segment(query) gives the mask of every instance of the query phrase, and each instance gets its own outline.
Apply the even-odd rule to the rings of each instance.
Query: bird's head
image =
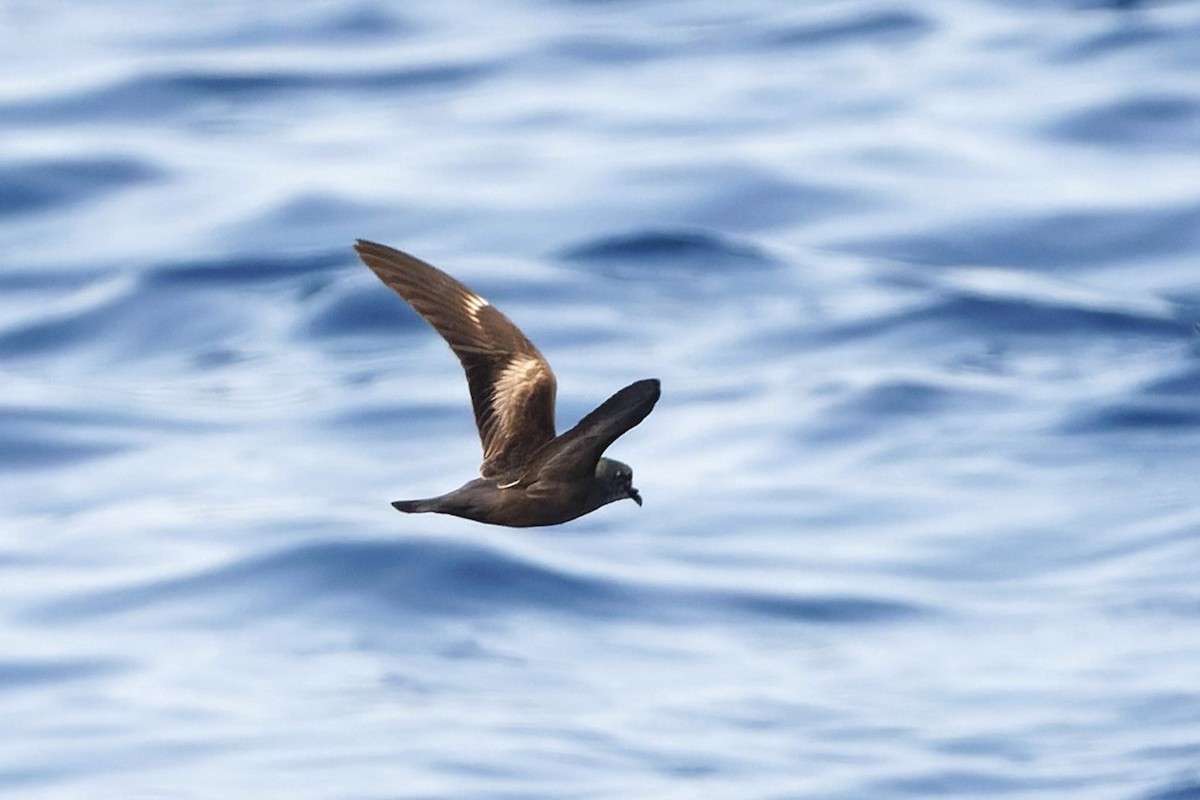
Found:
[[[604,494],[606,503],[627,498],[634,500],[638,505],[642,506],[642,499],[637,489],[632,486],[632,470],[628,465],[616,460],[602,457],[597,464],[595,472],[595,477]]]

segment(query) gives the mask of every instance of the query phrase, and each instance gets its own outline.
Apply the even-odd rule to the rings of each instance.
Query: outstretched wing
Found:
[[[543,475],[555,481],[574,482],[592,475],[604,451],[619,437],[642,421],[652,410],[661,395],[660,382],[656,379],[644,379],[624,387],[587,415],[573,428],[554,441],[535,468],[537,473],[527,474],[526,479],[533,479]]]
[[[383,281],[415,309],[448,343],[464,367],[483,449],[482,478],[502,477],[525,465],[533,453],[555,437],[554,415],[556,380],[547,361],[523,333],[500,311],[454,278],[415,257],[381,244],[359,240],[354,247],[360,258]]]

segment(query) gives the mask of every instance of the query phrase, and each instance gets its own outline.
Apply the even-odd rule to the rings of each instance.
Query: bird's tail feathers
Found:
[[[435,503],[433,499],[422,499],[420,500],[406,500],[394,501],[390,504],[397,510],[406,513],[421,513],[430,512],[435,510]]]

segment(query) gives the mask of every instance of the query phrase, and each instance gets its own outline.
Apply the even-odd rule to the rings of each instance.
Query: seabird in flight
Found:
[[[393,507],[408,513],[432,512],[453,515],[485,523],[517,527],[553,525],[571,520],[626,497],[642,505],[641,496],[633,486],[631,467],[601,454],[620,436],[641,422],[650,412],[661,395],[658,379],[641,379],[620,390],[562,435],[555,435],[556,379],[547,361],[529,339],[499,310],[454,278],[415,257],[378,243],[360,240],[354,246],[360,258],[446,340],[464,368],[483,450],[479,477],[446,494],[431,498],[392,502]]]

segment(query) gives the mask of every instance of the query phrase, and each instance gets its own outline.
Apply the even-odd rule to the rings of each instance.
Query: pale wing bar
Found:
[[[502,477],[525,465],[532,454],[555,437],[554,413],[556,382],[552,370],[540,352],[506,316],[459,281],[420,259],[381,244],[360,240],[354,246],[363,262],[418,312],[447,341],[465,370],[484,455],[480,470],[484,478]]]

